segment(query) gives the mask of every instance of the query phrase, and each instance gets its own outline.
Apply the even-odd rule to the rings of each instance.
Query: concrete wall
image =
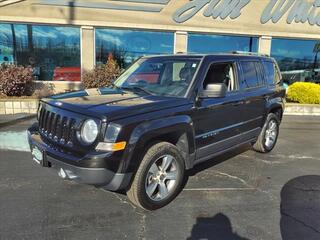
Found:
[[[38,100],[34,99],[22,99],[16,98],[18,99],[12,99],[0,100],[0,114],[11,114],[24,113],[28,113],[33,114],[37,112],[38,102]]]

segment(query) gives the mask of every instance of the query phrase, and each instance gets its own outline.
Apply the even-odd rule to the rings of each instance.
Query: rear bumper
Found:
[[[106,168],[99,168],[89,167],[91,168],[77,166],[69,161],[70,162],[65,162],[64,159],[62,161],[61,153],[56,152],[57,156],[51,153],[53,150],[48,147],[41,139],[38,133],[36,128],[32,127],[28,131],[28,139],[31,151],[36,147],[41,150],[45,152],[43,162],[41,162],[42,166],[48,167],[56,171],[60,177],[80,183],[92,185],[96,186],[101,187],[107,190],[114,191],[126,189],[130,183],[132,173],[116,173]],[[100,160],[105,162],[106,154],[99,155],[95,155],[91,160],[96,162]],[[72,162],[79,162],[80,158],[78,161],[74,158]],[[86,157],[86,161],[88,161],[88,157]],[[45,160],[45,164],[43,163]]]

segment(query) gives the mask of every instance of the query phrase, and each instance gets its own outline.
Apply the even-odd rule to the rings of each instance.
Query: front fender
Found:
[[[130,137],[124,156],[124,161],[123,172],[135,172],[138,167],[140,163],[142,154],[147,150],[146,147],[153,139],[156,139],[163,135],[173,133],[177,133],[186,134],[188,143],[189,154],[193,154],[195,150],[194,132],[192,119],[188,116],[184,115],[177,116],[173,116],[154,120],[142,123],[135,127]]]

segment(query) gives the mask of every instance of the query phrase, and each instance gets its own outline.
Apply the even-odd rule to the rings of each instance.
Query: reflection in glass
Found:
[[[279,66],[281,70],[284,81],[290,84],[297,81],[311,81],[318,82],[320,79],[319,59],[315,50],[315,47],[319,41],[307,40],[283,39],[273,39],[272,42],[271,56],[275,58],[278,62]]]
[[[116,87],[126,91],[131,91],[138,94],[144,94],[162,96],[183,97],[186,93],[194,77],[199,65],[200,61],[199,59],[185,59],[170,57],[155,57],[153,58],[142,58],[137,61],[122,74],[115,82]]]
[[[122,68],[126,67],[139,57],[142,56],[148,55],[169,54],[173,54],[174,34],[169,32],[154,32],[138,31],[126,30],[104,29],[96,29],[96,60],[97,64],[101,63],[105,63],[109,55],[112,54]]]
[[[235,36],[217,35],[213,35],[195,34],[193,33],[188,35],[188,53],[208,53],[229,52],[236,51],[257,52],[258,50],[258,37]]]
[[[0,24],[0,63],[14,63],[20,65],[33,67],[34,75],[35,79],[42,80],[59,80],[80,81],[80,28],[32,25],[8,24]]]

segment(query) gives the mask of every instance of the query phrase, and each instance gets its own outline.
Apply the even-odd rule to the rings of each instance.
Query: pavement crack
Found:
[[[290,218],[296,222],[301,224],[307,228],[308,228],[317,233],[320,234],[320,231],[314,227],[309,225],[303,221],[289,214],[282,210],[281,213],[283,215],[289,218]]]
[[[146,232],[146,215],[142,213],[136,212],[137,214],[141,216],[139,223],[140,227],[139,225],[139,229],[138,236],[140,240],[146,240],[145,234]]]
[[[257,186],[254,186],[249,184],[243,179],[237,176],[231,175],[223,172],[217,171],[215,171],[216,173],[222,175],[220,176],[225,176],[230,178],[235,179],[239,181],[245,185],[246,187],[251,188],[252,188],[267,195],[268,195],[271,200],[275,200],[276,199],[274,195],[271,193],[267,191],[261,189]]]
[[[245,180],[237,176],[231,175],[223,172],[217,171],[213,171],[222,176],[225,176],[230,178],[235,179],[239,181],[248,187],[250,187],[251,189],[252,186],[248,184]]]
[[[116,197],[122,204],[126,204],[130,205],[135,211],[136,208],[131,202],[127,201],[124,199],[120,197],[118,193],[112,192],[102,189],[104,191],[110,193]]]
[[[136,209],[136,207],[130,202],[123,199],[119,196],[120,195],[116,193],[112,193],[120,200],[121,203],[130,205],[133,209]]]
[[[290,155],[278,154],[269,154],[270,160],[269,160],[262,159],[256,156],[251,156],[242,154],[241,156],[250,159],[252,159],[259,162],[269,165],[274,165],[278,164],[278,165],[282,164],[286,164],[292,162],[300,160],[320,160],[320,159],[315,157],[309,156]],[[276,159],[275,158],[283,160],[281,161],[277,161],[271,160],[272,159]]]

